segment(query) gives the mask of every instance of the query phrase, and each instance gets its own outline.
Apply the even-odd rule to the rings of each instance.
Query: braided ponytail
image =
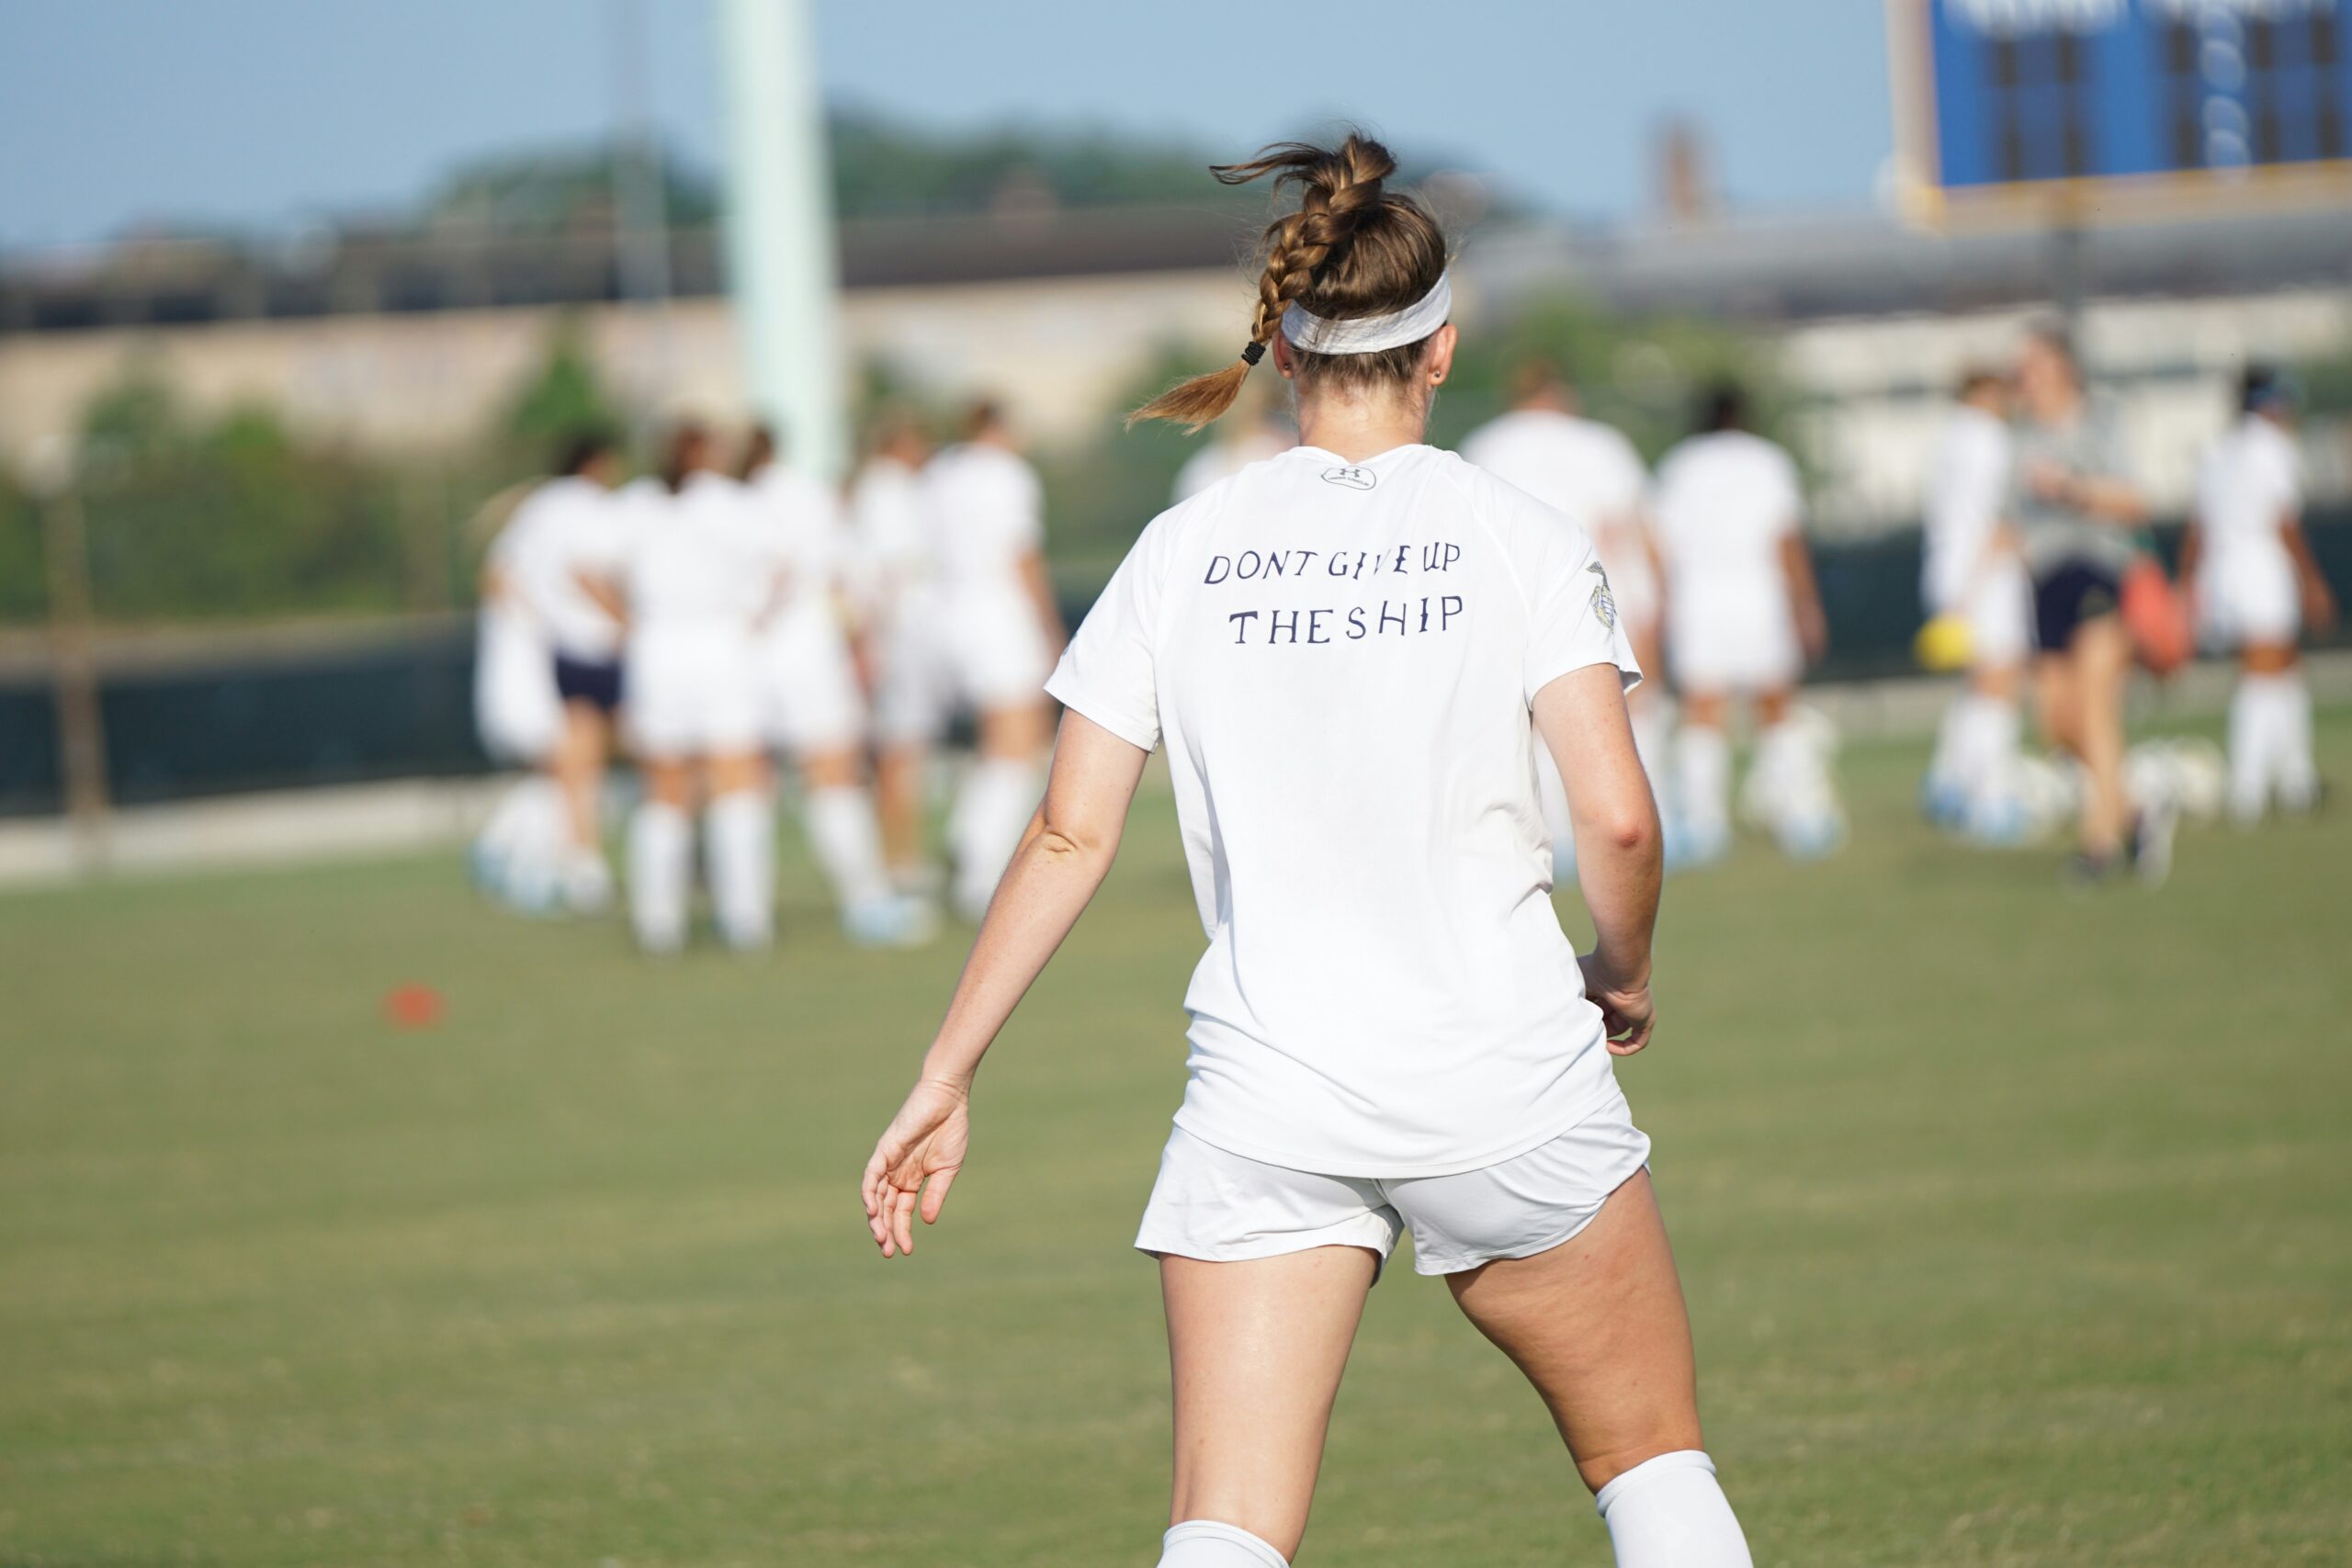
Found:
[[[1301,193],[1300,209],[1276,220],[1265,231],[1263,263],[1249,339],[1238,358],[1224,368],[1180,383],[1132,412],[1126,423],[1165,418],[1195,432],[1225,412],[1280,329],[1284,310],[1294,302],[1330,320],[1384,313],[1408,306],[1433,288],[1445,268],[1443,238],[1433,220],[1411,197],[1385,189],[1396,166],[1390,152],[1378,141],[1351,131],[1336,150],[1294,141],[1269,146],[1247,163],[1211,168],[1219,182],[1235,186],[1272,174],[1277,189],[1294,184]],[[1408,374],[1422,346],[1418,344],[1365,355],[1323,355],[1296,351],[1301,378],[1354,361],[1349,378],[1370,380]]]

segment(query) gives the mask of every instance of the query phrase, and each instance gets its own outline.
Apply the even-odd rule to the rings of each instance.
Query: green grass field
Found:
[[[0,1565],[74,1568],[211,1564],[1148,1564],[1163,1524],[1167,1398],[1155,1271],[1127,1247],[1182,1080],[1181,985],[1201,945],[1163,793],[1144,803],[1114,881],[1000,1045],[979,1089],[976,1154],[942,1227],[887,1266],[865,1241],[854,1179],[953,981],[960,943],[910,958],[846,950],[797,865],[778,956],[639,963],[617,927],[523,923],[477,906],[452,859],[92,887],[0,899]],[[1978,855],[1943,845],[1910,818],[1917,751],[1871,747],[1849,755],[1857,841],[1834,864],[1792,868],[1760,849],[1668,886],[1658,1044],[1623,1069],[1687,1274],[1712,1447],[1763,1564],[2317,1564],[2352,1549],[2352,982],[2346,960],[2352,818],[2186,836],[2171,887],[2064,896],[2050,854]],[[1606,1540],[1534,1398],[1430,1282],[1396,1269],[1376,1292],[1340,1406],[1306,1563],[1474,1567],[1607,1562]],[[447,993],[446,1023],[405,1033],[383,1021],[380,998],[411,979]],[[2352,715],[2323,733],[2331,772],[2352,778]]]

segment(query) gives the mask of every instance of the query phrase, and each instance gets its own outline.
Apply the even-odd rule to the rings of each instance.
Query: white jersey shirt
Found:
[[[844,511],[833,490],[822,481],[779,463],[771,463],[755,474],[746,488],[777,530],[779,550],[786,570],[785,596],[776,615],[780,623],[815,623],[837,632],[840,626],[835,598],[843,584],[850,552]]]
[[[1622,610],[1637,622],[1656,615],[1659,595],[1641,511],[1648,475],[1636,448],[1620,431],[1603,423],[1554,410],[1526,409],[1507,413],[1473,432],[1462,447],[1464,458],[1568,515],[1587,531],[1609,573]]]
[[[2247,415],[2215,443],[2201,461],[2195,510],[2204,538],[2204,553],[2199,565],[2199,583],[2204,592],[2222,594],[2271,588],[2282,577],[2291,585],[2293,564],[2279,533],[2282,523],[2301,513],[2302,487],[2301,458],[2292,437],[2276,423],[2258,415]]]
[[[1984,410],[1963,404],[1952,412],[1940,434],[1930,463],[1923,514],[1922,594],[1930,614],[1958,611],[1984,565],[1986,552],[1999,522],[2011,468],[2011,441],[2007,423]]]
[[[634,511],[620,567],[635,637],[677,632],[740,636],[751,632],[759,617],[772,608],[787,565],[784,546],[767,512],[741,483],[716,472],[693,473],[676,493],[658,486],[632,490],[628,501]]]
[[[1651,509],[1653,524],[1675,598],[1673,614],[1678,620],[1697,626],[1724,615],[1733,624],[1749,623],[1765,605],[1784,606],[1788,589],[1780,553],[1781,541],[1798,533],[1803,502],[1798,473],[1792,458],[1777,445],[1747,432],[1727,431],[1689,437],[1668,453],[1657,471]]]
[[[1196,903],[1209,941],[1185,997],[1192,1050],[1180,1127],[1206,1144],[1261,1161],[1334,1175],[1399,1177],[1460,1172],[1509,1159],[1568,1130],[1614,1089],[1601,1024],[1550,900],[1552,858],[1535,783],[1531,701],[1554,678],[1590,664],[1614,665],[1628,686],[1640,676],[1593,550],[1572,521],[1446,451],[1409,445],[1356,464],[1308,446],[1254,465],[1159,516],[1146,529],[1071,642],[1046,689],[1069,707],[1142,749],[1165,745]]]
[[[918,471],[896,458],[877,455],[864,466],[854,483],[850,498],[855,579],[859,599],[868,612],[884,617],[934,577],[932,532],[926,520],[924,490]]]
[[[580,575],[608,576],[616,567],[624,549],[630,507],[593,479],[567,476],[542,483],[522,502],[493,547],[492,558],[512,585],[516,600],[539,625],[554,651],[582,662],[601,663],[617,659],[623,629],[580,585]]]
[[[943,587],[954,593],[1021,589],[1020,561],[1044,545],[1042,486],[1034,468],[1017,454],[991,445],[974,443],[954,446],[935,455],[924,470],[926,503],[933,529],[933,547]]]

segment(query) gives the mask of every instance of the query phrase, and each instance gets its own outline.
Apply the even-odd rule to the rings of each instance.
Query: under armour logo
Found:
[[[1320,476],[1324,481],[1361,491],[1371,491],[1376,485],[1376,476],[1369,468],[1359,466],[1342,466],[1326,469]]]

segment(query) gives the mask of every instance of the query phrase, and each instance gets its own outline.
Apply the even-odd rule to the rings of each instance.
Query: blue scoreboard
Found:
[[[2283,200],[2352,202],[2352,18],[2335,0],[1889,0],[1889,28],[1903,195],[1911,214],[1932,223],[1983,216],[2084,224]]]

